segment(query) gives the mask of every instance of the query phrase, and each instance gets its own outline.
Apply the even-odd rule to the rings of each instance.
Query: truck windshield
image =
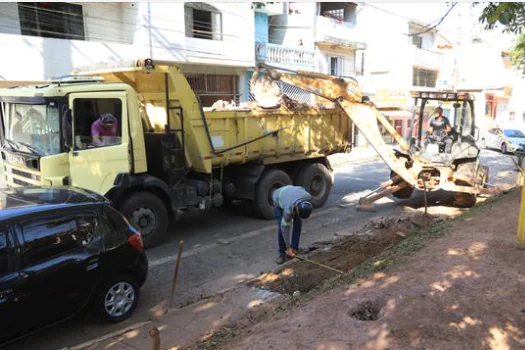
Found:
[[[60,142],[60,129],[58,105],[54,102],[50,102],[46,104],[34,104],[2,103],[3,121],[5,134],[4,137],[6,146],[15,150],[40,156],[57,154],[61,151]]]

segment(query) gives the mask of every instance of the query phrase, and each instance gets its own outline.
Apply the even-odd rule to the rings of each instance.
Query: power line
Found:
[[[449,14],[457,4],[457,3],[458,2],[452,4],[452,5],[442,18],[440,19],[438,23],[430,27],[425,30],[421,31],[422,32],[408,34],[408,36],[414,36],[418,35],[423,34],[432,30],[439,26]]]

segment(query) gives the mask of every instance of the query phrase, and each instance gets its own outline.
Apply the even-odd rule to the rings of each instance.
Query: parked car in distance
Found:
[[[493,149],[497,149],[504,153],[524,152],[525,144],[525,134],[521,130],[517,129],[503,128],[504,129],[495,127],[488,130],[482,137],[480,141],[481,148]],[[509,141],[505,143],[505,137]],[[503,138],[502,134],[505,136]]]
[[[109,203],[105,198],[85,190],[68,187],[59,188],[45,187],[0,189],[0,345],[14,340],[56,323],[69,319],[88,306],[110,322],[118,322],[130,317],[139,299],[139,288],[146,282],[148,265],[140,234]]]

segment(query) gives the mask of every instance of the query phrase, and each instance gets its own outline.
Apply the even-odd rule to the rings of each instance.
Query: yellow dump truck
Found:
[[[181,70],[170,62],[157,62],[147,59],[125,66],[92,70],[42,84],[0,90],[2,125],[2,158],[5,181],[8,186],[61,185],[79,186],[106,196],[142,232],[146,246],[151,247],[163,241],[170,220],[175,220],[179,211],[194,210],[206,211],[237,199],[250,200],[258,216],[269,219],[273,216],[270,200],[272,190],[280,186],[293,183],[304,187],[312,193],[314,207],[322,206],[328,198],[334,179],[326,155],[349,150],[351,134],[351,121],[341,109],[316,107],[289,108],[285,104],[268,110],[256,106],[220,111],[204,111]],[[115,119],[114,125],[101,123],[101,116],[110,113]]]

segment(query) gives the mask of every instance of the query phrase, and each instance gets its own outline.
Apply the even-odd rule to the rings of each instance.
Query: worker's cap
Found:
[[[106,113],[102,115],[101,116],[101,122],[104,124],[113,124],[116,122],[116,118],[110,113]]]
[[[311,215],[313,208],[312,204],[308,201],[302,201],[298,203],[297,208],[298,208],[299,216],[304,219],[306,219]]]

